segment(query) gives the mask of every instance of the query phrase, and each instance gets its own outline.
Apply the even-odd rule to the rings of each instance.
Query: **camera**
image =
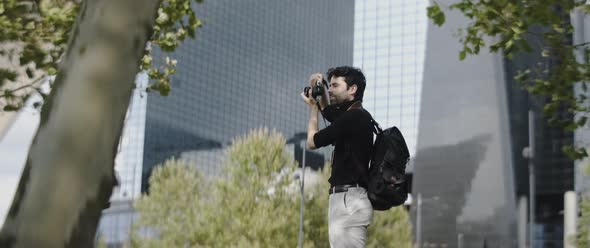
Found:
[[[314,99],[323,95],[327,92],[327,85],[326,81],[321,80],[323,81],[321,81],[317,81],[315,86],[311,87],[305,87],[304,89],[304,93],[306,97],[311,97],[309,96],[309,92],[311,89],[311,94]]]

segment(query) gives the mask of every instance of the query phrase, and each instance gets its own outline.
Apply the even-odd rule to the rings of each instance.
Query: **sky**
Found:
[[[4,137],[0,141],[0,227],[4,221],[5,217],[9,208],[25,162],[29,146],[35,132],[39,123],[39,114],[36,110],[28,109],[22,110]]]

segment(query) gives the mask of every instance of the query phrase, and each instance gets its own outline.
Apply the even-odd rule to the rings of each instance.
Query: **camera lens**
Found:
[[[312,88],[310,87],[304,87],[304,93],[306,97],[309,97],[309,90]]]
[[[323,95],[324,91],[324,89],[321,85],[319,86],[315,86],[313,89],[312,95],[315,99],[316,98],[320,96]]]

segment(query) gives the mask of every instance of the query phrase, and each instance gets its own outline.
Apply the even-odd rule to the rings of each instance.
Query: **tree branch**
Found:
[[[573,45],[574,49],[576,47],[582,46],[585,46],[589,44],[590,44],[590,42],[583,42],[585,43],[581,43],[579,44]]]
[[[45,76],[45,75],[42,76],[36,79],[32,82],[28,84],[22,86],[15,89],[10,90],[6,90],[5,92],[12,93],[14,93],[20,90],[35,86],[35,84],[39,83],[39,81],[46,77]],[[0,99],[5,98],[8,96],[5,94],[2,95],[0,95]]]

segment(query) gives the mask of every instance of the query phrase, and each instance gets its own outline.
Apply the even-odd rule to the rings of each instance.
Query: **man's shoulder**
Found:
[[[370,118],[372,117],[370,113],[367,110],[360,108],[356,109],[350,109],[345,113],[351,116],[358,117]]]
[[[347,122],[351,121],[356,122],[363,122],[370,121],[372,118],[371,114],[367,111],[363,109],[351,109],[347,111],[342,115],[342,119],[347,121]]]

